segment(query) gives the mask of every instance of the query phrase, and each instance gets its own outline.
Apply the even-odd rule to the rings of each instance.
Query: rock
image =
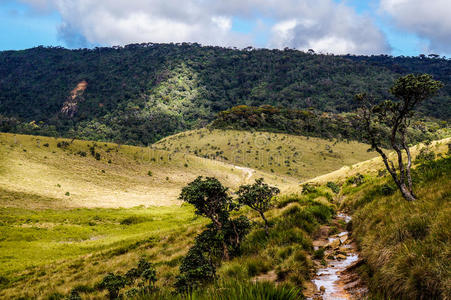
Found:
[[[322,287],[321,285],[320,290],[323,294],[324,293],[326,289],[323,285]]]
[[[347,258],[347,256],[342,254],[338,254],[336,257],[337,260],[343,260]]]
[[[348,241],[348,235],[343,235],[345,236],[340,237],[340,241],[342,245],[343,244]]]
[[[342,252],[347,252],[351,250],[347,247],[343,246],[342,246],[337,249]]]
[[[340,245],[341,241],[340,243],[340,238],[339,240],[338,238],[330,242],[326,245],[326,248],[335,249],[337,249]]]

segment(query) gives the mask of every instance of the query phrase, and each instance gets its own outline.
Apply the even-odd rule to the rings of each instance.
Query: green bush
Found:
[[[119,292],[122,288],[126,286],[127,282],[126,278],[120,275],[112,273],[108,273],[103,279],[98,286],[101,289],[107,290],[109,294],[109,298],[112,299],[117,299],[119,296]]]
[[[314,253],[313,258],[315,259],[319,259],[319,260],[324,258],[325,250],[325,249],[321,247],[321,248],[318,249],[314,251]]]
[[[333,182],[327,182],[326,186],[330,188],[335,194],[338,194],[340,191],[340,186]]]
[[[435,153],[428,148],[426,147],[427,148],[422,148],[419,153],[416,157],[415,159],[415,163],[418,164],[427,162],[435,160],[436,155],[435,154]]]
[[[313,193],[317,191],[316,189],[317,188],[312,185],[308,183],[307,183],[303,185],[302,186],[302,193],[305,194]]]
[[[130,216],[120,221],[120,224],[123,225],[131,225],[140,223],[144,222],[144,219],[142,217],[136,216]]]

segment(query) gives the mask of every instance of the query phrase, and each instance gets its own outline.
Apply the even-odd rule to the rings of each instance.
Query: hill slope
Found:
[[[376,153],[367,153],[368,145],[354,141],[346,142],[278,133],[241,131],[235,130],[215,130],[201,129],[178,134],[166,138],[152,145],[156,149],[165,150],[171,153],[184,153],[231,163],[240,166],[256,169],[279,176],[296,178],[299,182],[306,180],[376,156]]]
[[[276,207],[267,213],[272,226],[269,239],[265,239],[257,214],[246,210],[242,212],[256,222],[249,236],[244,242],[243,255],[224,264],[218,271],[221,277],[228,280],[237,280],[242,283],[260,276],[265,277],[268,271],[275,270],[282,281],[300,286],[310,279],[313,253],[312,239],[319,225],[329,222],[339,200],[345,198],[345,207],[355,210],[355,233],[370,260],[373,253],[364,240],[373,238],[374,230],[382,231],[376,221],[368,223],[365,216],[377,219],[381,215],[389,222],[389,218],[401,216],[410,224],[408,211],[396,191],[387,197],[376,193],[387,179],[367,174],[362,185],[357,186],[345,181],[346,177],[380,168],[375,159],[352,166],[349,172],[329,175],[312,181],[318,184],[312,191],[298,195],[285,195],[294,192],[300,192],[299,179],[283,176],[284,168],[270,174],[184,153],[153,149],[155,155],[146,156],[147,148],[102,144],[92,148],[93,142],[7,134],[0,135],[0,298],[31,297],[62,297],[75,287],[95,297],[101,297],[106,295],[93,288],[109,271],[126,273],[143,254],[157,266],[158,286],[166,290],[173,284],[181,261],[196,235],[205,227],[206,219],[195,216],[192,206],[180,205],[176,198],[181,187],[198,175],[216,176],[233,191],[239,185],[261,176],[268,182],[280,186],[283,194],[276,202]],[[426,201],[443,199],[434,204],[419,202],[414,208],[420,210],[431,229],[440,227],[434,220],[443,220],[441,207],[443,200],[449,201],[448,189],[449,170],[441,168],[428,181],[419,185],[418,192]],[[229,131],[211,133],[201,130],[174,136],[163,141],[168,146],[184,146],[204,134],[196,146],[208,153],[213,154],[206,145],[222,145],[231,138],[231,144],[242,141],[244,145],[236,149],[251,149],[244,138],[253,138],[257,147],[263,133],[249,133]],[[268,134],[274,144],[282,146],[281,153],[289,153],[293,147],[324,146],[326,141],[279,134]],[[316,169],[326,170],[341,161],[320,160],[312,156]],[[342,148],[346,151],[365,149],[364,144],[335,144],[334,152]],[[338,195],[328,187],[319,185],[332,180],[342,186]],[[448,140],[444,140],[431,147],[439,152],[446,152]],[[378,247],[384,251],[386,245],[379,241]],[[409,291],[412,296],[412,284],[408,283]],[[424,271],[435,270],[427,265]],[[396,206],[389,205],[395,199]],[[429,282],[435,283],[428,274]],[[167,294],[169,300],[174,295]],[[374,264],[371,268],[382,266]]]
[[[7,134],[0,134],[0,186],[2,191],[24,193],[58,200],[48,205],[60,207],[131,207],[141,205],[156,206],[179,205],[177,198],[182,187],[200,175],[217,177],[229,187],[235,188],[257,176],[266,177],[268,181],[278,185],[283,189],[296,184],[295,180],[282,180],[273,176],[252,170],[237,168],[233,165],[196,157],[196,156],[131,146],[74,140],[69,140]],[[13,198],[1,198],[2,205],[13,206],[22,206]],[[99,160],[95,157],[98,152]]]
[[[444,158],[426,163],[417,167],[413,173],[414,187],[418,200],[409,203],[401,196],[390,177],[378,178],[369,175],[358,185],[346,183],[342,191],[343,207],[353,212],[353,235],[356,239],[361,250],[361,255],[365,263],[359,270],[362,277],[367,283],[374,299],[451,299],[451,293],[451,217],[451,158],[449,154]]]
[[[448,120],[451,116],[449,103],[451,99],[450,60],[437,58],[415,58],[379,56],[372,57],[350,56],[314,55],[293,50],[246,49],[242,50],[213,47],[202,47],[197,44],[145,44],[120,47],[72,50],[40,47],[21,51],[0,51],[0,130],[46,135],[76,136],[82,138],[146,145],[170,134],[204,125],[213,119],[218,112],[243,104],[258,106],[263,104],[300,109],[312,107],[320,111],[345,112],[355,109],[354,94],[361,92],[373,93],[378,100],[388,97],[387,90],[398,76],[413,72],[429,73],[445,83],[445,87],[438,96],[423,106],[420,110],[426,115]]]

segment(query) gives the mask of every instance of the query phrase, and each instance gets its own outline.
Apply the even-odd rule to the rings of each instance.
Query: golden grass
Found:
[[[90,155],[89,147],[95,142],[74,140],[66,149],[58,148],[56,143],[70,140],[10,134],[0,134],[0,185],[2,189],[14,193],[22,193],[57,200],[53,203],[48,201],[48,207],[132,207],[140,205],[153,206],[179,205],[177,198],[182,187],[200,175],[217,177],[225,185],[234,189],[256,177],[264,177],[267,181],[277,185],[282,189],[298,186],[294,179],[284,178],[247,169],[237,168],[233,165],[181,153],[172,153],[155,149],[98,142],[95,151],[102,155],[99,161]],[[20,197],[14,201],[0,199],[0,205],[5,206],[31,205],[25,197]],[[87,153],[87,157],[82,157],[77,153],[81,151]],[[42,202],[37,205],[42,208]],[[42,146],[49,143],[49,147]]]
[[[348,177],[356,175],[357,173],[374,175],[378,173],[379,170],[385,170],[384,164],[380,156],[378,156],[371,159],[364,161],[359,162],[350,166],[345,166],[335,171],[322,175],[316,177],[308,180],[308,182],[316,183],[321,184],[325,183],[329,181],[342,182]],[[429,147],[437,154],[443,154],[447,153],[448,149],[448,144],[451,143],[451,138],[447,138],[437,141],[433,141]],[[427,147],[421,143],[410,148],[411,153],[414,159],[419,152],[423,147]],[[395,160],[395,154],[390,152],[389,157],[390,159]]]
[[[449,258],[451,251],[451,184],[449,157],[446,161],[436,162],[444,168],[439,171],[435,165],[435,170],[417,174],[415,191],[419,199],[413,202],[406,201],[397,190],[391,195],[383,195],[378,191],[378,187],[386,183],[388,178],[378,178],[363,184],[360,190],[348,192],[345,197],[344,206],[354,210],[353,219],[353,235],[357,240],[363,257],[367,264],[361,271],[367,281],[375,299],[451,299],[451,262]]]
[[[186,153],[218,160],[275,174],[284,178],[294,178],[298,181],[303,181],[341,168],[376,156],[376,153],[367,153],[368,146],[354,141],[346,142],[329,141],[324,139],[276,133],[262,132],[252,132],[232,130],[216,130],[200,129],[181,133],[168,137],[154,144],[155,148],[169,151],[173,153]]]

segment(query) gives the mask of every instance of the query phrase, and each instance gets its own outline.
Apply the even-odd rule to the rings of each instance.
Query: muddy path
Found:
[[[340,299],[364,299],[368,291],[360,279],[355,269],[363,263],[359,256],[356,245],[352,240],[349,232],[346,230],[347,224],[351,219],[348,215],[339,212],[330,225],[325,225],[320,228],[317,238],[314,240],[313,245],[317,253],[314,260],[317,268],[316,273],[304,294],[309,299],[325,300]]]

